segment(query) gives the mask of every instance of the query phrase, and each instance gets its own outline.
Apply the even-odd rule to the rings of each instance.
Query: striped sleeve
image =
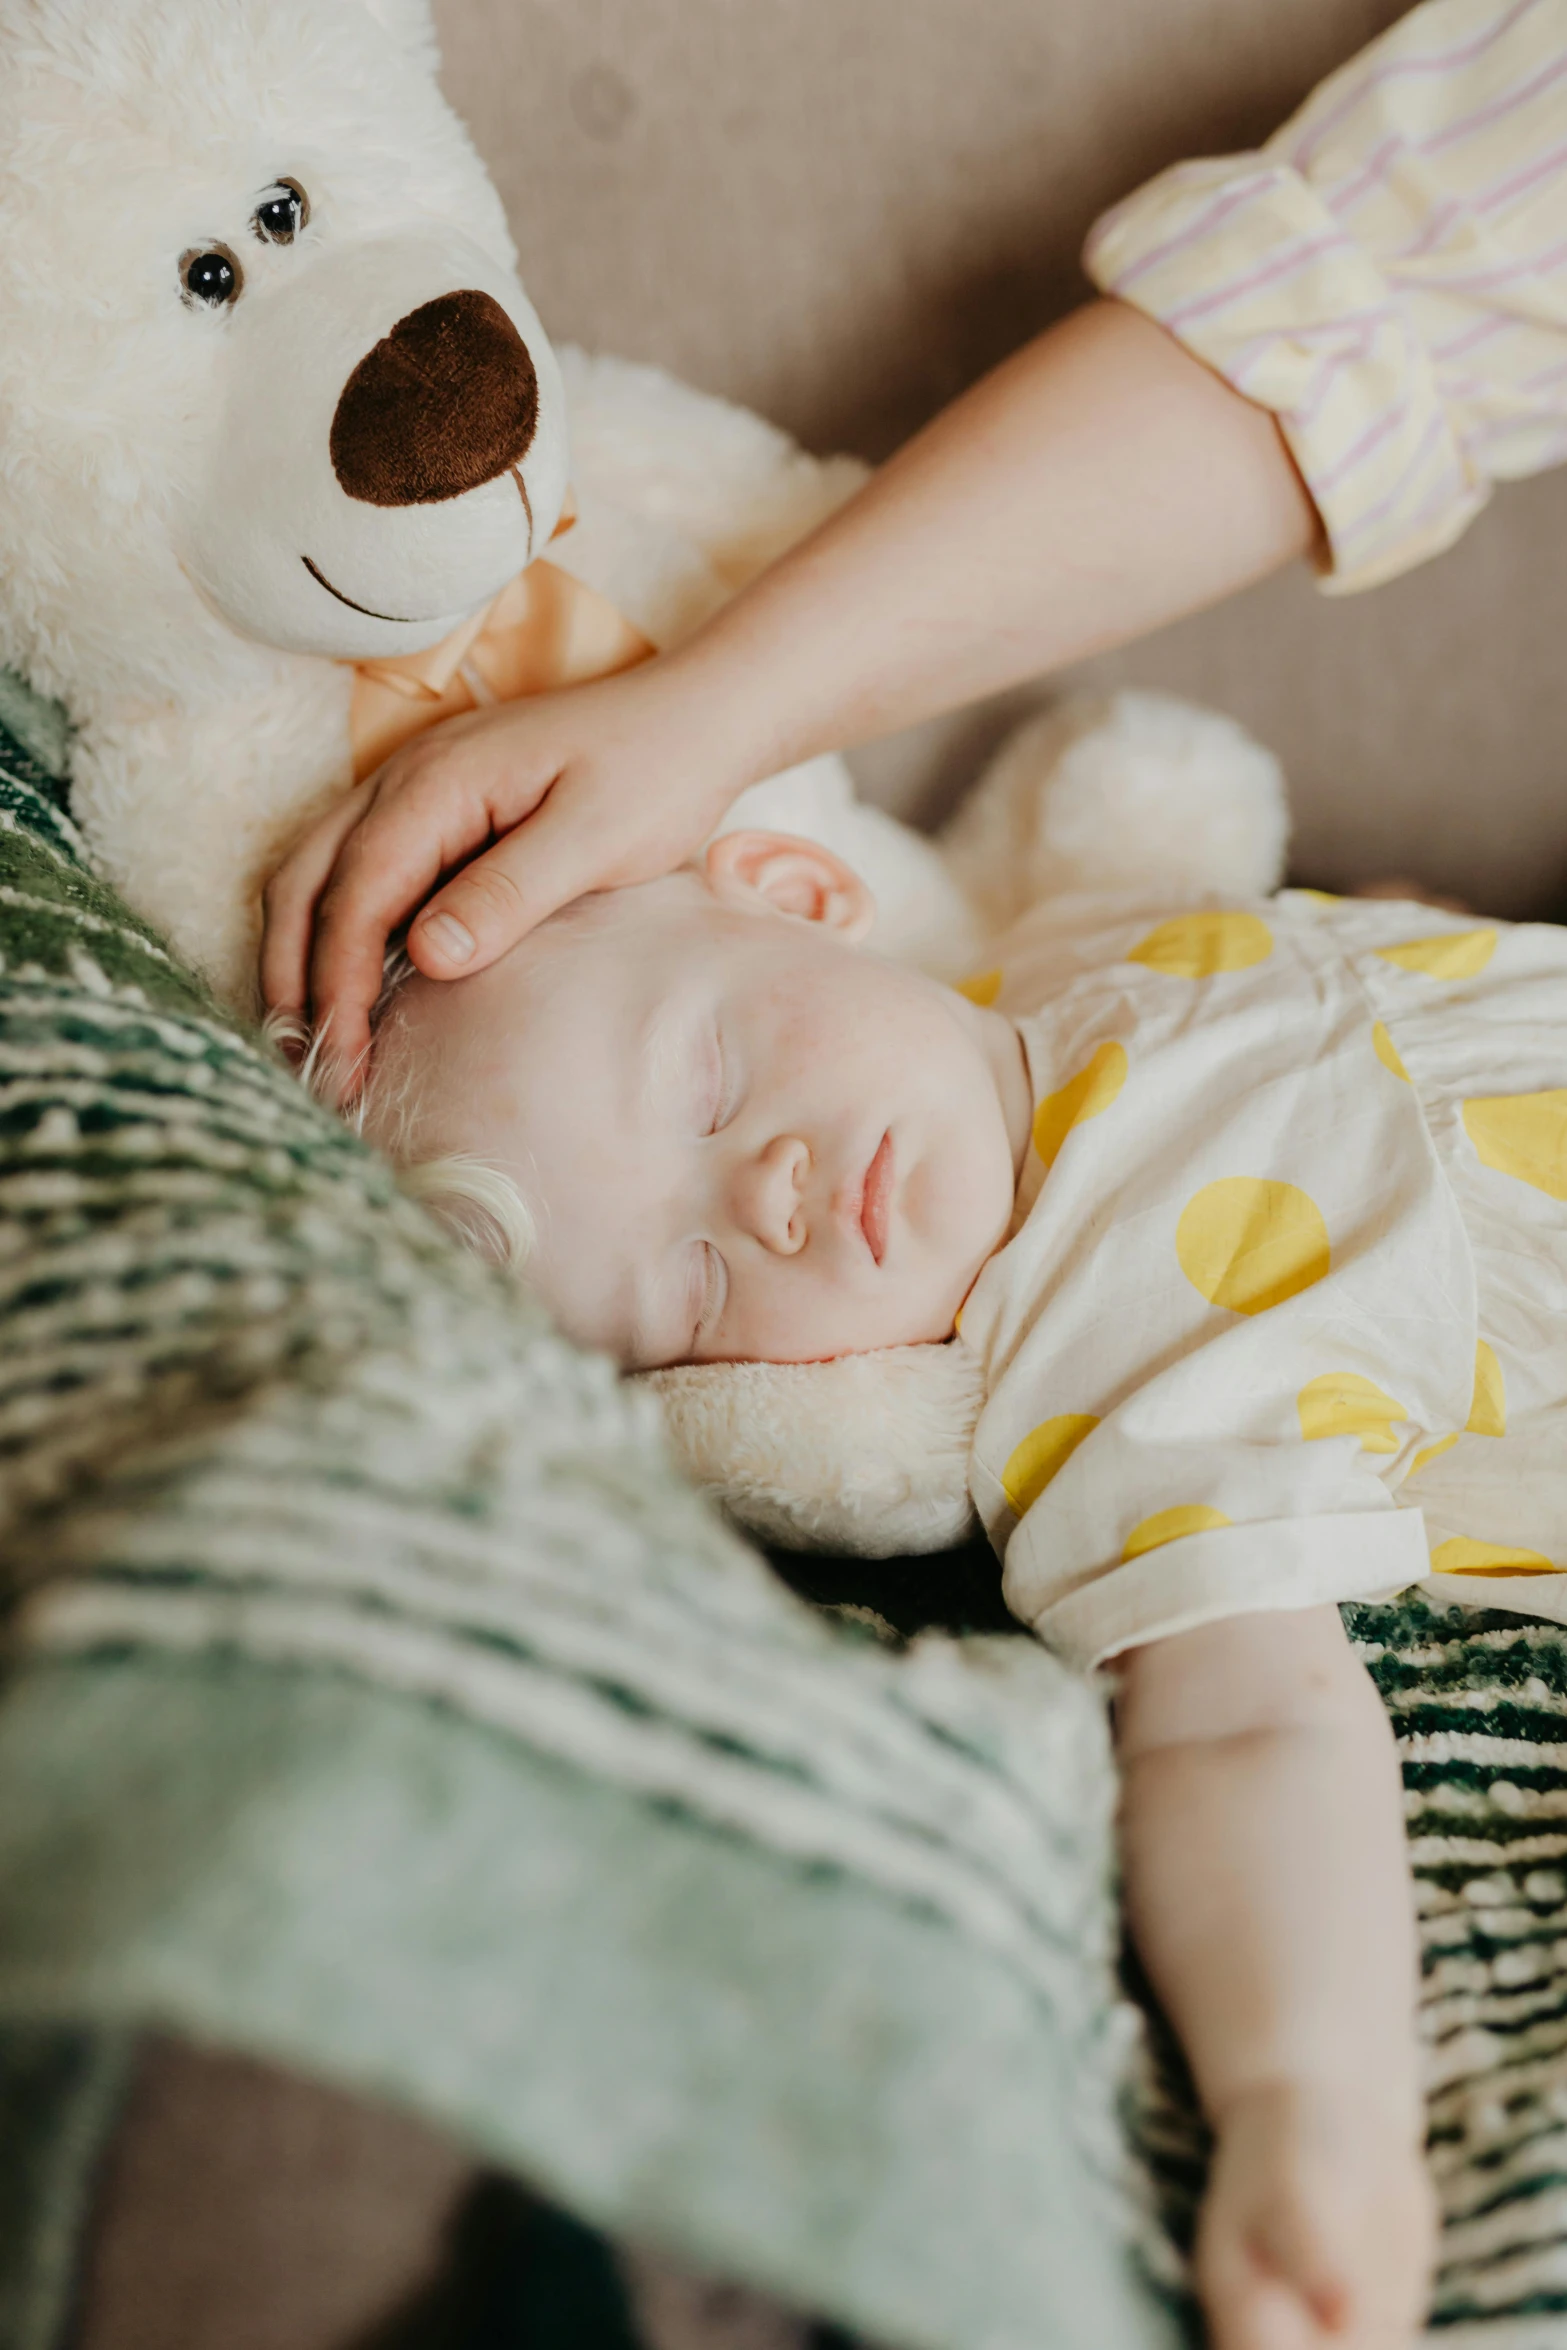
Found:
[[[1275,412],[1325,525],[1324,587],[1338,593],[1378,584],[1442,550],[1461,534],[1498,480],[1528,474],[1567,459],[1567,0],[1427,0],[1327,82],[1259,153],[1177,165],[1104,216],[1089,235],[1084,264],[1100,289],[1140,307],[1249,398]]]

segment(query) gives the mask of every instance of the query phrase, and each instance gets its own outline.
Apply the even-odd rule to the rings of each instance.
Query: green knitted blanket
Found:
[[[87,871],[62,804],[59,724],[0,680],[0,1567],[9,1649],[0,1695],[0,2350],[57,2350],[79,2213],[127,2027],[154,2022],[273,2055],[427,2111],[603,2228],[645,2238],[912,2350],[1140,2350],[1175,2338],[1169,2305],[1146,2285],[1188,2233],[1203,2151],[1174,2061],[1135,2056],[1133,2117],[1169,2233],[1155,2232],[1119,2159],[1113,2099],[1134,2035],[1110,1981],[1109,1769],[1100,1705],[1029,1642],[946,1629],[891,1644],[795,1600],[673,1478],[638,1399],[552,1337],[523,1298],[455,1249]],[[1567,2348],[1567,1636],[1514,1618],[1441,1617],[1416,1604],[1347,1611],[1402,1738],[1425,1957],[1433,2155],[1447,2217],[1434,2325],[1451,2350]],[[992,1621],[995,1582],[964,1568],[796,1568],[811,1596],[872,1608],[904,1629]]]
[[[1398,1609],[1349,1609],[1345,1614],[1392,1716],[1402,1750],[1408,1830],[1421,1924],[1431,2161],[1442,2199],[1444,2230],[1437,2308],[1447,2342],[1546,2346],[1567,2342],[1567,1667],[1567,1638],[1561,1629],[1499,1614],[1436,1613],[1410,1603]]]

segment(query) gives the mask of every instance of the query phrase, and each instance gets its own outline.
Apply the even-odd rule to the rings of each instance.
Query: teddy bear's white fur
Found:
[[[428,0],[0,0],[0,660],[71,715],[74,810],[104,871],[234,1005],[251,1006],[261,883],[294,833],[349,785],[352,665],[433,646],[541,554],[605,597],[655,648],[671,645],[859,485],[862,466],[810,458],[763,421],[637,365],[552,348],[515,275],[515,252],[492,183],[438,88]],[[727,820],[807,833],[839,851],[877,894],[879,947],[954,977],[1024,905],[1054,890],[1145,882],[1164,895],[1272,887],[1283,854],[1283,795],[1274,763],[1225,722],[1149,696],[1049,713],[1006,745],[984,788],[939,845],[859,802],[842,761],[820,758],[745,793]],[[772,1538],[885,1553],[940,1545],[967,1527],[966,1442],[979,1399],[957,1349],[926,1348],[823,1366],[724,1368],[660,1375],[674,1439],[701,1480]],[[359,468],[343,456],[342,427],[367,371],[404,406],[358,419]],[[420,396],[430,366],[444,373],[446,409]],[[570,488],[578,521],[550,543]]]
[[[260,883],[290,838],[350,783],[350,665],[435,645],[547,548],[570,486],[580,518],[548,558],[603,594],[655,647],[671,644],[857,486],[862,467],[810,459],[757,418],[623,362],[554,352],[515,275],[515,253],[493,185],[435,83],[436,50],[424,0],[0,0],[0,662],[64,703],[74,723],[73,802],[92,851],[111,878],[236,1005],[251,1003]],[[758,788],[732,817],[822,836],[876,881],[892,949],[951,963],[965,951],[966,910],[937,853],[905,827],[857,804],[843,763],[825,759]],[[339,431],[356,373],[413,318],[450,337],[449,408],[480,455],[454,464],[410,383],[433,346],[393,355],[425,448],[397,434],[370,484],[341,462]],[[487,417],[532,405],[525,446]],[[451,319],[453,304],[484,311],[482,333]]]

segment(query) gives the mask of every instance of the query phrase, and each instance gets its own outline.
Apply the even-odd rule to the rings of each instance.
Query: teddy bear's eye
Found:
[[[251,225],[256,235],[264,241],[275,244],[290,244],[307,224],[310,214],[309,198],[303,188],[293,180],[281,179],[261,199],[253,216]]]
[[[189,302],[220,310],[236,301],[243,287],[243,272],[237,259],[226,246],[215,245],[207,248],[192,248],[181,258],[180,275],[184,298]]]

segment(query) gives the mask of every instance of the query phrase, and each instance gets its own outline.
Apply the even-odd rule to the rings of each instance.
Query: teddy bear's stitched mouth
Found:
[[[410,616],[389,615],[364,606],[345,595],[334,586],[309,556],[302,556],[301,560],[309,573],[326,591],[342,604],[360,614],[398,625],[424,625],[418,619]]]

